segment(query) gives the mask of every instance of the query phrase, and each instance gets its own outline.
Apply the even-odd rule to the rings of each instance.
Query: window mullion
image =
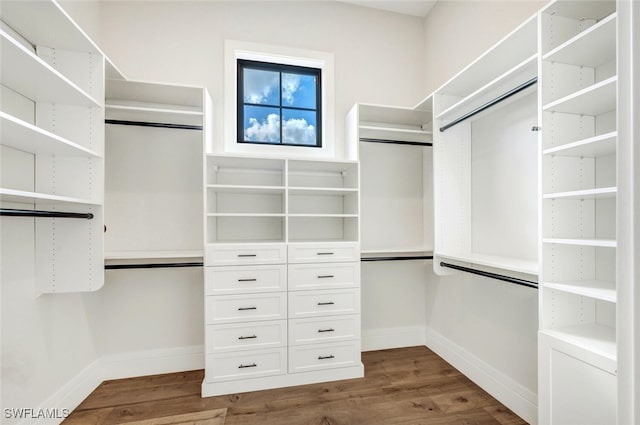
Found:
[[[279,72],[279,101],[280,123],[280,143],[282,144],[284,143],[283,138],[283,120],[282,97],[282,72]]]

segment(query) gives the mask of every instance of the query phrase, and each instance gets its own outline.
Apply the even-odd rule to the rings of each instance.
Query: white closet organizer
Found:
[[[615,2],[556,2],[541,12],[541,85],[542,123],[540,160],[541,164],[541,276],[539,357],[540,391],[540,423],[556,424],[567,423],[595,424],[616,423],[617,363],[616,332],[616,264],[617,158],[617,83],[616,60],[617,15]]]
[[[0,146],[2,175],[0,185],[1,214],[35,218],[35,255],[36,293],[95,291],[103,285],[103,239],[104,147],[103,142],[104,110],[103,106],[105,57],[99,49],[55,1],[26,2],[3,1],[0,10],[0,48],[2,55],[0,74]],[[8,226],[11,220],[24,220],[28,218],[7,218],[2,221]]]
[[[107,268],[126,268],[158,265],[164,267],[189,265],[193,262],[202,263],[203,251],[202,240],[203,228],[202,224],[203,198],[202,162],[207,131],[205,120],[210,102],[207,91],[202,88],[120,80],[107,80],[106,95],[106,129],[105,258],[108,262]]]
[[[205,187],[205,377],[202,387],[203,396],[208,396],[364,376],[364,371],[360,358],[359,170],[357,161],[323,161],[206,155]]]
[[[347,115],[347,138],[351,141],[350,145],[358,147],[357,155],[360,160],[362,181],[361,192],[363,234],[362,239],[362,261],[386,261],[424,259],[431,258],[433,247],[433,215],[430,201],[432,197],[432,154],[431,150],[432,132],[432,102],[430,97],[413,108],[357,103]]]
[[[448,274],[452,272],[450,267],[442,268],[441,263],[466,271],[487,268],[496,274],[516,283],[523,279],[528,286],[535,286],[535,276],[538,272],[537,259],[537,135],[532,130],[538,124],[536,87],[537,75],[537,20],[535,16],[529,19],[436,91],[433,96],[434,130],[434,192],[435,214],[434,269],[438,274]]]

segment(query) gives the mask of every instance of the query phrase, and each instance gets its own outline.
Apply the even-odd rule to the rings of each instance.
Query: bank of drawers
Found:
[[[276,244],[252,245],[235,244],[209,247],[206,254],[205,282],[206,360],[206,382],[218,382],[350,366],[360,364],[360,273],[358,244]]]

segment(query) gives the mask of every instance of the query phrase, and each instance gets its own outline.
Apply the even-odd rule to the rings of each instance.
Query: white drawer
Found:
[[[288,267],[288,286],[289,290],[307,290],[318,289],[351,288],[360,286],[360,262],[352,262],[350,263],[332,263],[310,264],[290,264]]]
[[[289,301],[289,319],[332,315],[349,314],[360,314],[360,293],[359,289],[346,289],[342,290],[325,290],[288,292]]]
[[[348,315],[346,316],[319,317],[300,319],[293,319],[289,321],[289,345],[293,346],[298,345],[332,342],[352,340],[359,340],[361,334],[360,315]]]
[[[340,243],[298,243],[290,244],[288,248],[288,259],[289,263],[331,262],[360,261],[360,250],[359,243],[355,242],[342,242]]]
[[[360,364],[360,340],[355,341],[324,344],[289,347],[289,373],[294,373],[311,371],[315,370],[354,366]]]
[[[262,264],[277,264],[286,263],[286,254],[287,250],[285,244],[258,244],[254,245],[246,244],[224,244],[220,245],[207,245],[205,249],[205,266],[237,265]]]
[[[278,375],[286,373],[287,361],[287,348],[278,348],[276,349],[233,352],[217,354],[209,354],[206,359],[205,378],[205,382],[215,382]]]
[[[261,265],[257,266],[239,266],[205,267],[205,292],[207,295],[230,294],[269,292],[283,292],[287,290],[287,270],[285,265]]]
[[[207,324],[213,324],[270,320],[286,319],[286,306],[287,304],[286,293],[266,293],[264,294],[232,295],[210,296],[206,296],[206,310],[205,315]]]
[[[287,330],[287,320],[274,321],[239,323],[219,325],[207,325],[206,329],[207,353],[215,353],[231,351],[254,349],[262,349],[286,346]]]

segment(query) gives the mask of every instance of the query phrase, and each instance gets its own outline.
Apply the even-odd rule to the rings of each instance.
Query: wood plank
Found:
[[[198,425],[225,425],[226,409],[214,409],[200,412],[176,415],[131,422],[127,422],[128,425]]]

